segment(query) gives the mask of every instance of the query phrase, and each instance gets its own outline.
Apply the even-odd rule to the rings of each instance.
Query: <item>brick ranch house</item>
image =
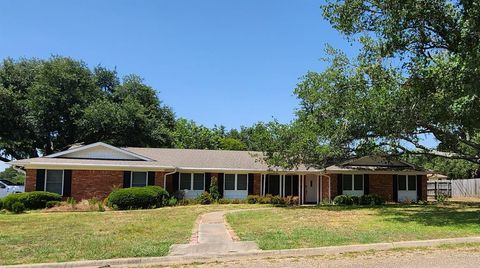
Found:
[[[26,170],[26,191],[46,191],[58,193],[65,197],[72,197],[78,200],[96,197],[103,200],[115,187],[139,187],[149,185],[163,186],[170,194],[183,189],[186,198],[193,198],[209,188],[212,177],[216,177],[221,195],[225,198],[245,199],[249,195],[262,195],[299,196],[301,204],[318,203],[324,200],[332,200],[336,195],[343,194],[353,195],[374,194],[380,195],[388,201],[396,202],[426,200],[427,172],[405,162],[378,157],[363,157],[321,169],[314,169],[301,166],[293,170],[276,169],[269,167],[261,160],[261,152],[209,150],[174,149],[152,148],[119,148],[100,142],[78,147],[48,156],[14,161],[9,164]]]

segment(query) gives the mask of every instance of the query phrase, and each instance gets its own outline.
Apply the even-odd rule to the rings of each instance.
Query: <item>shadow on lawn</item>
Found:
[[[369,210],[381,216],[385,216],[385,220],[405,223],[408,222],[415,222],[427,226],[457,226],[478,225],[479,230],[480,232],[480,207],[478,204],[472,205],[468,205],[464,203],[460,204],[451,203],[448,205],[438,205],[434,204],[430,205],[422,205],[392,204],[388,204],[381,206],[376,206],[372,207],[366,206],[304,206],[286,209],[324,210],[331,211],[348,211]]]
[[[427,226],[455,226],[459,227],[464,226],[471,226],[478,225],[480,230],[480,207],[470,207],[475,210],[465,210],[465,207],[441,206],[430,205],[428,206],[406,207],[400,207],[396,209],[379,208],[378,213],[387,217],[387,220],[399,222],[415,222]]]

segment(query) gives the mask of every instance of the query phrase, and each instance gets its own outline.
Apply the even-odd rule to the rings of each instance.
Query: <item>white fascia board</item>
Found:
[[[98,146],[102,146],[109,149],[129,155],[145,161],[156,161],[152,159],[120,148],[101,142],[97,142],[91,144],[82,146],[69,150],[64,151],[46,156],[44,157],[49,158],[53,158],[61,156],[67,154],[80,151]]]

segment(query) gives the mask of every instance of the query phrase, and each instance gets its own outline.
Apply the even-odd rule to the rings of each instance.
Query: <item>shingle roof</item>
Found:
[[[118,160],[96,159],[62,158],[54,158],[42,157],[13,161],[12,164],[20,166],[29,165],[60,165],[83,166],[103,166],[148,168],[149,167],[161,169],[198,170],[205,170],[218,171],[225,170],[248,171],[266,171],[270,170],[279,171],[288,171],[281,168],[275,167],[269,167],[263,160],[263,153],[252,151],[207,150],[186,149],[150,148],[130,147],[121,149],[152,159],[154,161],[140,161]],[[293,171],[315,172],[320,170],[310,169],[304,166],[300,166]]]

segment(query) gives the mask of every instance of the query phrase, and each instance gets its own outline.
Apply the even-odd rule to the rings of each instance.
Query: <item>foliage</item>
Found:
[[[218,188],[218,180],[216,176],[212,176],[211,178],[211,182],[209,188],[209,192],[211,196],[213,201],[217,201],[220,197],[220,194]]]
[[[38,152],[44,155],[63,150],[77,143],[89,143],[99,141],[105,141],[118,146],[142,146],[163,147],[172,145],[171,133],[175,123],[173,113],[170,108],[162,105],[154,89],[148,86],[138,77],[133,75],[127,76],[121,81],[116,72],[100,66],[95,67],[93,71],[83,62],[66,57],[54,56],[46,60],[28,59],[15,60],[6,58],[0,65],[0,119],[1,123],[0,128],[0,149],[2,160],[19,159],[38,156]]]
[[[59,201],[47,201],[45,207],[46,208],[52,208],[60,205],[62,203]]]
[[[385,201],[381,196],[373,194],[366,194],[368,195],[364,195],[360,196],[358,204],[363,205],[381,205],[385,203]]]
[[[354,205],[352,197],[348,195],[337,195],[333,200],[333,204],[338,205]]]
[[[293,91],[300,101],[296,121],[286,128],[285,138],[276,139],[284,144],[269,150],[269,157],[280,155],[284,166],[303,162],[313,166],[324,167],[330,163],[351,157],[369,154],[412,155],[430,155],[453,159],[462,159],[478,165],[480,161],[480,111],[480,69],[477,64],[480,60],[480,6],[472,1],[363,0],[343,1],[328,0],[323,6],[323,15],[334,28],[360,47],[358,55],[350,57],[340,51],[327,47],[328,68],[321,72],[308,72]],[[295,137],[295,133],[301,134],[297,139],[287,137]],[[434,140],[433,145],[425,140]]]
[[[26,176],[22,173],[10,166],[11,167],[7,167],[4,171],[0,172],[0,179],[4,179],[9,181],[13,183],[20,184],[24,184]]]
[[[3,199],[4,201],[4,208],[8,210],[12,211],[13,207],[12,207],[14,203],[19,202],[24,205],[26,209],[30,210],[37,209],[41,209],[45,208],[48,201],[61,201],[61,196],[55,193],[46,192],[38,191],[33,191],[35,192],[30,192],[11,194],[7,196]]]
[[[0,198],[0,212],[4,207],[4,199],[2,198]]]
[[[196,199],[199,204],[205,205],[210,204],[214,202],[214,200],[209,192],[202,192]]]
[[[167,202],[167,206],[176,206],[178,204],[178,200],[174,197],[170,197]]]
[[[420,155],[415,155],[413,156],[405,157],[406,161],[417,165],[429,170],[448,176],[449,179],[466,179],[476,177],[478,177],[479,165],[470,162],[465,160],[455,159],[448,159],[440,157],[424,156]]]
[[[272,196],[271,200],[271,204],[279,206],[284,205],[285,205],[285,200],[281,196],[275,195],[276,196]]]
[[[110,207],[121,210],[134,209],[147,209],[151,208],[160,207],[164,205],[164,201],[169,196],[167,192],[162,188],[158,186],[148,186],[144,187],[137,187],[125,188],[116,190],[109,194],[107,203]]]
[[[247,203],[250,204],[254,204],[259,203],[259,201],[261,197],[258,195],[248,195],[247,198]]]
[[[441,193],[437,195],[436,196],[435,198],[437,202],[441,204],[445,204],[448,200],[448,196],[442,193]]]
[[[299,197],[297,196],[289,196],[285,197],[285,204],[288,206],[295,206],[299,205]]]
[[[14,202],[11,206],[11,212],[12,212],[16,214],[20,214],[24,212],[25,212],[26,208],[24,204],[21,202],[15,201],[17,202]]]

